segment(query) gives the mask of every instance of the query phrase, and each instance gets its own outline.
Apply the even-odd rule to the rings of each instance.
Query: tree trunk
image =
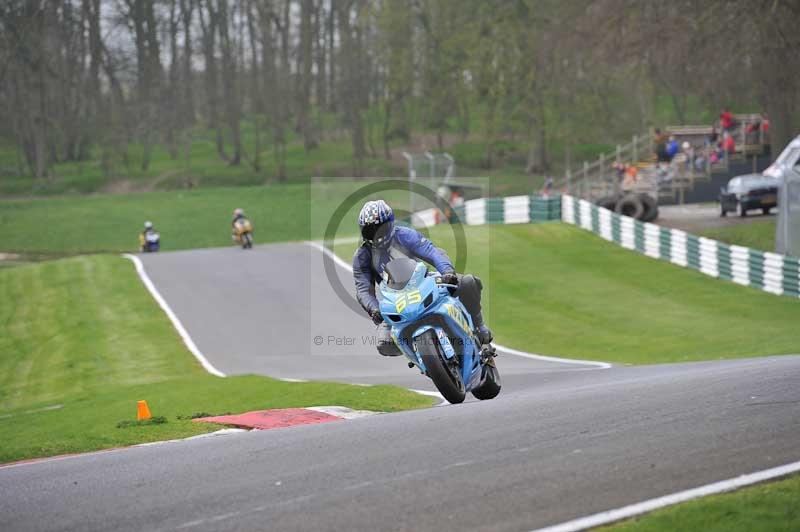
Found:
[[[194,81],[192,73],[193,46],[192,35],[192,22],[195,0],[180,0],[180,6],[181,20],[183,28],[183,40],[182,63],[181,82],[182,92],[181,103],[182,113],[182,123],[188,127],[195,125],[196,115],[193,89]]]
[[[220,118],[217,63],[215,57],[217,29],[219,22],[217,14],[214,10],[212,0],[207,0],[206,9],[199,8],[198,12],[201,25],[203,50],[204,57],[206,94],[209,117],[209,125],[215,132],[216,147],[218,154],[223,161],[230,162],[230,158],[225,151],[225,145]]]
[[[301,0],[300,51],[300,67],[299,86],[297,90],[297,128],[303,136],[305,150],[309,151],[316,148],[318,144],[310,116],[310,99],[313,80],[312,75],[313,58],[312,53],[312,21],[314,9],[313,0]]]
[[[339,31],[341,43],[342,70],[342,89],[341,93],[345,114],[345,120],[351,132],[351,140],[353,155],[353,169],[354,177],[362,177],[364,172],[365,142],[362,116],[360,110],[360,103],[362,99],[358,57],[360,56],[358,48],[360,39],[354,37],[350,19],[353,2],[349,0],[337,2]]]
[[[233,155],[228,161],[231,166],[240,165],[242,154],[242,147],[240,121],[241,117],[241,105],[240,92],[237,86],[236,62],[233,54],[229,28],[230,20],[227,0],[219,0],[218,5],[219,29],[220,44],[222,55],[223,92],[225,101],[226,121],[231,133],[231,139],[233,146]]]
[[[313,34],[314,46],[314,57],[316,65],[316,90],[315,94],[316,98],[315,104],[320,111],[327,109],[328,103],[326,64],[326,48],[325,31],[323,27],[323,21],[325,18],[325,2],[320,0],[315,9],[314,26]]]

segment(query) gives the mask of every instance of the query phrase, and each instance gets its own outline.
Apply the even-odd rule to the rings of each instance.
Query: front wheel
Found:
[[[253,243],[251,234],[249,233],[244,233],[242,236],[243,248],[246,249],[252,248]]]
[[[466,393],[464,384],[461,378],[459,366],[454,361],[449,361],[442,355],[437,336],[433,330],[427,330],[417,340],[417,349],[426,368],[427,373],[445,399],[453,405],[464,401]]]
[[[484,379],[483,383],[472,391],[473,396],[480,400],[485,400],[492,399],[499,394],[501,387],[500,373],[495,366],[493,361],[490,361],[485,364],[483,369],[484,375]]]

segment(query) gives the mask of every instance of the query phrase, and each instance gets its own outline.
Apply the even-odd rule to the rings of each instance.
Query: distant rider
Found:
[[[384,200],[366,202],[360,212],[358,220],[363,241],[353,257],[353,271],[358,300],[375,324],[379,325],[377,350],[380,354],[386,356],[397,356],[403,354],[391,338],[390,327],[384,322],[380,312],[375,286],[381,280],[385,265],[393,258],[406,257],[432,264],[441,275],[443,284],[457,285],[454,295],[458,297],[472,317],[476,336],[483,345],[492,341],[492,333],[484,323],[480,304],[482,285],[480,279],[474,276],[457,274],[448,255],[413,228],[395,227],[393,210]]]
[[[237,229],[237,223],[242,222],[247,222],[248,220],[244,213],[243,209],[237,207],[233,212],[233,216],[231,224],[233,230],[232,235],[234,241],[239,242],[239,235]]]
[[[231,224],[234,229],[235,229],[237,222],[238,222],[242,220],[247,220],[247,219],[242,208],[236,208],[233,212],[233,216]]]
[[[158,234],[154,227],[152,222],[146,221],[144,224],[144,230],[139,235],[140,251],[144,252],[157,251],[158,249]],[[154,241],[156,245],[148,244]]]

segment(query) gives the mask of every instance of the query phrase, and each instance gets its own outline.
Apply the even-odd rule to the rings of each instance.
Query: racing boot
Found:
[[[481,311],[473,317],[473,321],[475,326],[475,333],[478,339],[482,345],[486,345],[492,342],[493,338],[492,331],[485,325]]]
[[[399,356],[403,354],[399,347],[395,343],[392,338],[390,329],[387,324],[382,323],[378,326],[377,337],[377,349],[380,355],[392,357]]]

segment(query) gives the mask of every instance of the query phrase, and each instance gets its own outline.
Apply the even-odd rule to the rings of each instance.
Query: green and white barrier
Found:
[[[461,222],[470,225],[483,225],[489,223],[516,224],[558,220],[581,227],[625,248],[684,267],[691,268],[713,277],[760,289],[774,294],[800,297],[800,260],[774,253],[763,252],[740,246],[726,244],[710,239],[693,235],[686,232],[636,220],[597,206],[587,201],[565,195],[552,197],[518,196],[499,198],[482,198],[468,201],[454,209]],[[415,214],[428,226],[440,221],[434,208]]]
[[[547,198],[532,196],[513,196],[501,198],[483,198],[466,201],[464,205],[456,208],[456,213],[461,220],[468,225],[482,225],[488,223],[515,224],[524,223],[533,223],[561,219],[561,201],[558,196]]]
[[[763,252],[740,246],[726,244],[710,239],[693,235],[680,230],[663,227],[649,223],[644,223],[597,206],[587,201],[565,195],[561,197],[561,207],[562,221],[581,227],[623,247],[681,266],[697,270],[707,275],[760,289],[774,294],[800,297],[800,260],[774,253]]]

